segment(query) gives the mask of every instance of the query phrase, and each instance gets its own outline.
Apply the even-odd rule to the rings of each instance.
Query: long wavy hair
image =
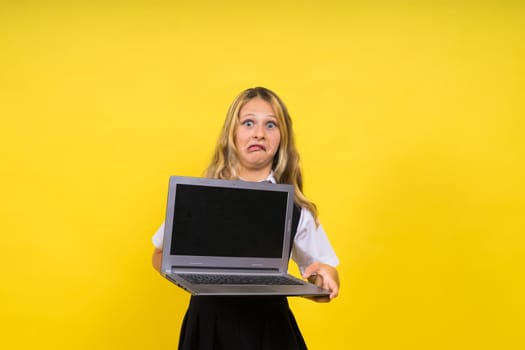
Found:
[[[239,125],[239,113],[242,107],[253,98],[259,97],[271,104],[279,125],[281,138],[279,148],[273,160],[272,168],[276,182],[293,185],[295,189],[295,203],[299,206],[309,210],[318,223],[318,213],[316,205],[305,197],[303,193],[302,175],[299,163],[300,157],[295,145],[292,121],[286,107],[280,98],[272,91],[263,87],[248,88],[240,93],[231,104],[228,110],[223,127],[210,164],[206,171],[206,177],[222,179],[238,179],[238,171],[239,161],[238,150],[234,141],[236,131]]]

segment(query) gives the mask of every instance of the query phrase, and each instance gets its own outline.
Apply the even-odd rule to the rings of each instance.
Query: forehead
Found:
[[[275,117],[275,112],[273,107],[270,102],[265,100],[260,97],[256,97],[251,99],[242,106],[239,112],[240,117],[247,115],[268,116]]]

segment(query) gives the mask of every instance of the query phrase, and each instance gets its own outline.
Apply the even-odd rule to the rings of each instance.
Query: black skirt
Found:
[[[263,297],[197,296],[192,296],[182,325],[179,342],[179,350],[284,350],[307,349],[306,345],[290,308],[286,297],[276,296]]]

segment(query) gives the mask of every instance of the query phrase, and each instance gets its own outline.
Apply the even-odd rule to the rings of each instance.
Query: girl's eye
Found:
[[[271,121],[272,122],[269,122],[265,125],[267,125],[267,128],[272,129],[277,127],[277,124],[275,122]]]
[[[243,125],[248,127],[252,127],[254,124],[254,122],[253,121],[248,119],[248,120],[243,121],[242,124]]]

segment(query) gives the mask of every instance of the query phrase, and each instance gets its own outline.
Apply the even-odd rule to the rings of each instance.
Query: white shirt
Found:
[[[295,261],[302,274],[307,266],[315,262],[321,262],[335,267],[339,264],[339,260],[334,251],[330,243],[324,230],[321,225],[316,226],[315,220],[312,214],[308,209],[302,208],[293,245],[291,259]],[[163,245],[164,231],[164,222],[157,230],[152,238],[153,245],[158,249],[162,249]],[[276,184],[275,179],[272,172],[266,180]]]

